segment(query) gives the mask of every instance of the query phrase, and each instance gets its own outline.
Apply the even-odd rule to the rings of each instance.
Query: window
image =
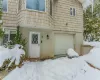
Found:
[[[50,14],[52,17],[52,0],[50,0]]]
[[[45,11],[45,0],[26,0],[26,8],[29,9],[41,11]]]
[[[16,35],[16,30],[12,30],[14,29],[10,30],[6,29],[4,30],[5,32],[3,42],[3,43],[7,43],[6,42],[14,40],[14,39]]]
[[[75,16],[76,15],[76,11],[75,8],[70,8],[70,14],[71,16]]]
[[[38,44],[38,34],[32,34],[32,44]]]
[[[7,0],[3,0],[3,11],[6,12],[7,12],[7,3],[8,1]]]

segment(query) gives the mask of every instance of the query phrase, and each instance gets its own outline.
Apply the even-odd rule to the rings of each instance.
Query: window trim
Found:
[[[33,9],[30,9],[26,8],[26,0],[25,1],[25,9],[27,10],[40,12],[46,12],[46,0],[45,1],[45,11],[41,11]]]
[[[73,16],[75,17],[76,15],[76,8],[75,7],[71,7],[70,10],[70,16]],[[74,15],[73,11],[74,11],[75,8],[75,15]],[[72,15],[71,14],[71,8],[72,10]]]
[[[7,1],[7,11],[3,11],[3,13],[8,13],[8,0]]]
[[[6,34],[5,31],[6,29],[8,31],[7,35],[8,33],[8,42],[10,39],[10,35],[11,31],[13,31],[18,32],[16,30],[18,29],[10,27],[9,28],[5,27],[2,28],[4,32],[4,34]]]

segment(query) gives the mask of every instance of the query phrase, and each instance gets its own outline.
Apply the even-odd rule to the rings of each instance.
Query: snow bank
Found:
[[[64,58],[61,58],[53,60],[48,60],[41,62],[25,62],[23,66],[21,67],[23,68],[17,68],[10,73],[10,74],[6,76],[3,80],[100,80],[100,71],[94,69],[87,65],[86,62],[83,61],[79,59],[70,59]],[[95,73],[92,75],[91,77],[91,73]]]
[[[67,50],[67,54],[69,58],[79,57],[78,56],[80,55],[74,51],[74,50],[70,48],[70,49]]]
[[[100,49],[100,42],[85,42],[84,40],[83,45],[89,45],[95,47],[99,47]]]
[[[87,62],[89,63],[95,67],[100,69],[100,48],[94,48],[91,50],[90,51],[87,55],[83,56],[83,59]]]
[[[2,46],[0,46],[0,67],[2,67],[2,66],[4,62],[4,61],[9,59],[11,61],[9,65],[8,64],[8,68],[15,60],[15,65],[19,65],[21,56],[24,55],[25,55],[25,51],[23,50],[21,45],[16,44],[14,47],[15,48],[9,49]],[[21,47],[21,48],[20,49],[20,47]]]

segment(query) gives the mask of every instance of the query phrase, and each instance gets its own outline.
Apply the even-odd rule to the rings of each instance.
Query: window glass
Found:
[[[38,44],[38,34],[32,34],[32,44]]]
[[[70,15],[72,15],[72,8],[70,8]]]
[[[39,2],[39,11],[45,11],[45,0],[38,0]]]
[[[5,29],[5,32],[3,40],[3,44],[4,44],[11,40],[11,41],[14,40],[14,39],[16,35],[16,30],[9,30]]]
[[[9,34],[8,36],[8,34],[4,34],[3,43],[7,43],[8,39]]]
[[[6,12],[7,12],[7,0],[3,0],[3,11]]]
[[[29,9],[37,10],[41,11],[45,11],[45,0],[26,0],[26,8]]]
[[[10,31],[10,39],[11,41],[14,40],[14,39],[16,35],[16,31]]]
[[[17,34],[10,34],[10,40],[13,41],[16,35]]]
[[[73,8],[73,16],[75,16],[75,8]]]
[[[76,11],[75,8],[70,8],[70,15],[75,16],[76,15]]]

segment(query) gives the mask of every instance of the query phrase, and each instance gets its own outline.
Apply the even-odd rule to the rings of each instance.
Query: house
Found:
[[[26,38],[27,42],[26,48],[27,54],[28,57],[33,58],[43,58],[54,57],[54,55],[61,55],[66,54],[66,52],[68,48],[72,48],[76,50],[79,53],[81,53],[81,46],[83,42],[83,8],[81,3],[77,0],[3,0],[3,29],[5,32],[4,42],[13,39],[14,35],[16,34],[16,30],[17,26],[20,26],[20,30],[23,36],[23,38]]]

